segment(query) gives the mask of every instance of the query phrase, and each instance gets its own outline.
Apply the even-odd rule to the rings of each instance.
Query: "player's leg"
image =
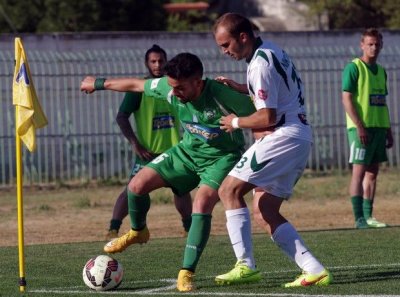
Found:
[[[373,207],[375,195],[377,179],[379,171],[379,163],[375,163],[368,166],[366,170],[365,176],[363,182],[363,198],[364,196],[363,203],[363,214],[369,227],[378,228],[387,227],[387,224],[379,221],[372,215],[373,211]]]
[[[281,205],[284,199],[265,192],[257,192],[253,199],[254,217],[258,224],[259,224],[267,230],[275,244],[303,271],[302,275],[291,282],[284,285],[286,287],[293,287],[313,285],[328,285],[331,281],[331,275],[316,258],[305,244],[303,240],[294,227],[281,215],[280,210]]]
[[[253,253],[253,249],[251,233],[251,222],[250,213],[245,202],[244,197],[245,194],[253,189],[254,185],[243,181],[235,177],[229,175],[224,180],[219,190],[220,198],[224,205],[227,221],[226,225],[230,239],[237,261],[234,268],[227,273],[219,275],[215,278],[216,283],[221,284],[249,283],[259,281],[261,278],[261,273],[256,267]]]
[[[294,287],[316,285],[327,285],[331,283],[332,279],[331,275],[317,259],[306,245],[292,224],[290,224],[280,212],[282,202],[291,196],[295,184],[301,176],[305,168],[311,147],[311,143],[300,139],[290,138],[284,138],[276,137],[270,144],[267,140],[265,154],[270,160],[262,171],[270,175],[265,177],[261,172],[259,176],[250,177],[250,180],[262,187],[264,193],[256,192],[253,202],[253,207],[257,221],[261,221],[266,228],[275,244],[301,269],[302,274],[292,282],[284,284],[284,287]]]
[[[123,220],[128,214],[128,191],[126,186],[125,188],[119,195],[114,205],[112,219],[111,218],[109,229],[106,235],[106,240],[109,241],[113,239],[118,237],[119,230]],[[130,175],[129,182],[148,162],[139,158],[135,158],[133,164]]]
[[[355,227],[359,229],[364,229],[369,227],[364,217],[363,210],[363,182],[365,174],[371,154],[371,150],[366,146],[361,143],[356,129],[349,129],[348,132],[348,138],[350,146],[350,150],[349,163],[352,164],[352,173],[349,187],[349,191],[355,222]]]
[[[350,183],[349,190],[355,223],[355,227],[359,229],[363,229],[368,228],[368,226],[364,217],[363,210],[363,181],[365,174],[366,170],[366,166],[362,164],[352,164],[352,173]]]
[[[174,196],[174,203],[177,210],[181,216],[182,223],[184,230],[186,236],[188,234],[191,225],[192,219],[192,201],[190,193],[187,193],[178,197],[175,193]]]
[[[231,153],[221,157],[215,157],[214,161],[209,157],[206,158],[202,157],[195,160],[195,165],[192,169],[192,175],[186,178],[187,182],[196,178],[199,180],[199,188],[194,199],[193,206],[192,223],[187,238],[182,267],[178,275],[177,288],[180,291],[185,292],[194,290],[194,274],[197,264],[209,238],[211,227],[211,214],[215,205],[219,200],[218,189],[227,174],[236,163],[241,156],[237,153]],[[186,160],[186,165],[191,160]]]
[[[370,165],[367,166],[365,176],[363,182],[363,207],[364,217],[369,227],[378,228],[387,227],[387,224],[376,220],[372,214],[373,212],[373,205],[375,201],[375,195],[378,173],[379,175],[379,163],[387,161],[386,143],[387,129],[369,129],[368,132],[372,135],[370,143],[368,145],[369,150],[368,151],[370,159]]]
[[[112,219],[111,218],[109,229],[105,237],[106,241],[109,241],[117,237],[118,237],[119,230],[123,220],[127,215],[128,213],[128,204],[127,189],[125,188],[119,195],[115,203],[113,210]]]
[[[104,248],[104,252],[111,253],[121,252],[126,249],[129,245],[137,243],[141,244],[146,243],[149,239],[149,232],[146,223],[147,213],[150,207],[150,198],[149,193],[154,190],[159,188],[168,186],[159,173],[152,168],[148,167],[143,167],[128,184],[128,206],[131,223],[131,229],[124,235],[107,243]]]
[[[212,188],[207,185],[201,185],[197,191],[194,199],[193,206],[192,223],[187,238],[182,267],[178,275],[177,286],[177,290],[184,292],[191,291],[195,289],[193,281],[193,277],[199,260],[209,238],[211,227],[212,211],[215,205],[219,200],[218,194],[217,190]]]

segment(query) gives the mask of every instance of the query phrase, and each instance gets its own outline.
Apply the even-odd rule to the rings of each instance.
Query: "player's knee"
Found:
[[[219,188],[218,190],[218,194],[220,198],[220,199],[224,201],[224,200],[228,199],[233,196],[233,188],[228,185],[226,184],[228,183],[223,182]]]
[[[136,179],[134,178],[129,182],[128,186],[128,190],[131,192],[136,194],[137,195],[142,195],[147,194],[145,191],[145,185],[140,179]]]

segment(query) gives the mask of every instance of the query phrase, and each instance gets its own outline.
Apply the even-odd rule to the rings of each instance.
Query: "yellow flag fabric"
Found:
[[[29,150],[31,152],[35,151],[36,147],[36,134],[35,136],[36,129],[46,126],[48,122],[46,116],[43,111],[37,97],[35,88],[31,76],[27,58],[22,42],[21,38],[15,38],[15,67],[13,83],[13,103],[16,107],[16,132]]]

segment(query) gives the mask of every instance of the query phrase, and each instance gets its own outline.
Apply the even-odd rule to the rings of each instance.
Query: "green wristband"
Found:
[[[105,78],[96,78],[94,84],[95,91],[96,90],[104,90],[105,88],[104,89],[104,84],[106,80]]]

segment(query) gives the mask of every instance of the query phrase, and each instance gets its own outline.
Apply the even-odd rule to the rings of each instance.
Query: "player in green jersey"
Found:
[[[386,148],[393,147],[393,141],[388,108],[386,103],[387,87],[387,74],[383,67],[376,62],[383,45],[382,35],[378,30],[371,28],[364,31],[362,35],[360,45],[363,55],[345,66],[342,77],[342,100],[345,111],[350,149],[350,157],[349,161],[352,165],[352,175],[349,188],[355,221],[356,228],[385,227],[388,225],[375,219],[372,214],[377,178],[379,171],[379,163],[387,161]]]
[[[130,175],[130,180],[142,168],[150,161],[166,150],[179,142],[180,138],[180,125],[175,111],[168,102],[161,101],[150,97],[145,97],[144,93],[127,92],[119,108],[116,120],[124,136],[130,143],[135,154],[135,157]],[[118,233],[123,220],[128,214],[128,198],[126,187],[119,195],[114,205],[113,212],[108,231],[105,237],[107,241],[112,239],[118,237]],[[164,49],[156,45],[154,45],[145,52],[145,65],[149,73],[147,78],[158,78],[163,76],[163,68],[167,61],[167,55]],[[182,221],[185,232],[188,232],[191,222],[191,215],[192,203],[190,194],[186,193],[181,197],[174,196],[174,201],[176,208],[182,217]],[[134,115],[137,133],[135,134],[130,123],[129,119],[132,114]]]
[[[130,91],[141,92],[167,101],[176,109],[184,131],[183,140],[178,144],[165,152],[145,166],[131,181],[128,186],[129,208],[132,229],[121,237],[109,242],[103,250],[110,253],[121,252],[130,245],[136,243],[146,243],[149,239],[149,231],[146,222],[146,216],[150,206],[149,192],[162,187],[169,187],[177,194],[186,193],[198,187],[193,204],[192,224],[188,234],[182,267],[178,275],[177,290],[185,292],[194,290],[193,278],[197,264],[209,238],[211,226],[211,215],[215,204],[219,201],[218,188],[227,174],[239,160],[245,144],[243,134],[240,129],[230,132],[226,132],[220,129],[220,120],[222,116],[234,113],[240,116],[246,116],[255,112],[255,108],[248,96],[241,94],[214,80],[202,78],[203,74],[203,65],[197,56],[189,53],[182,53],[170,60],[165,67],[166,77],[156,79],[146,80],[136,78],[108,79],[96,79],[92,77],[86,77],[81,84],[81,90],[90,93],[102,89],[120,91]]]

